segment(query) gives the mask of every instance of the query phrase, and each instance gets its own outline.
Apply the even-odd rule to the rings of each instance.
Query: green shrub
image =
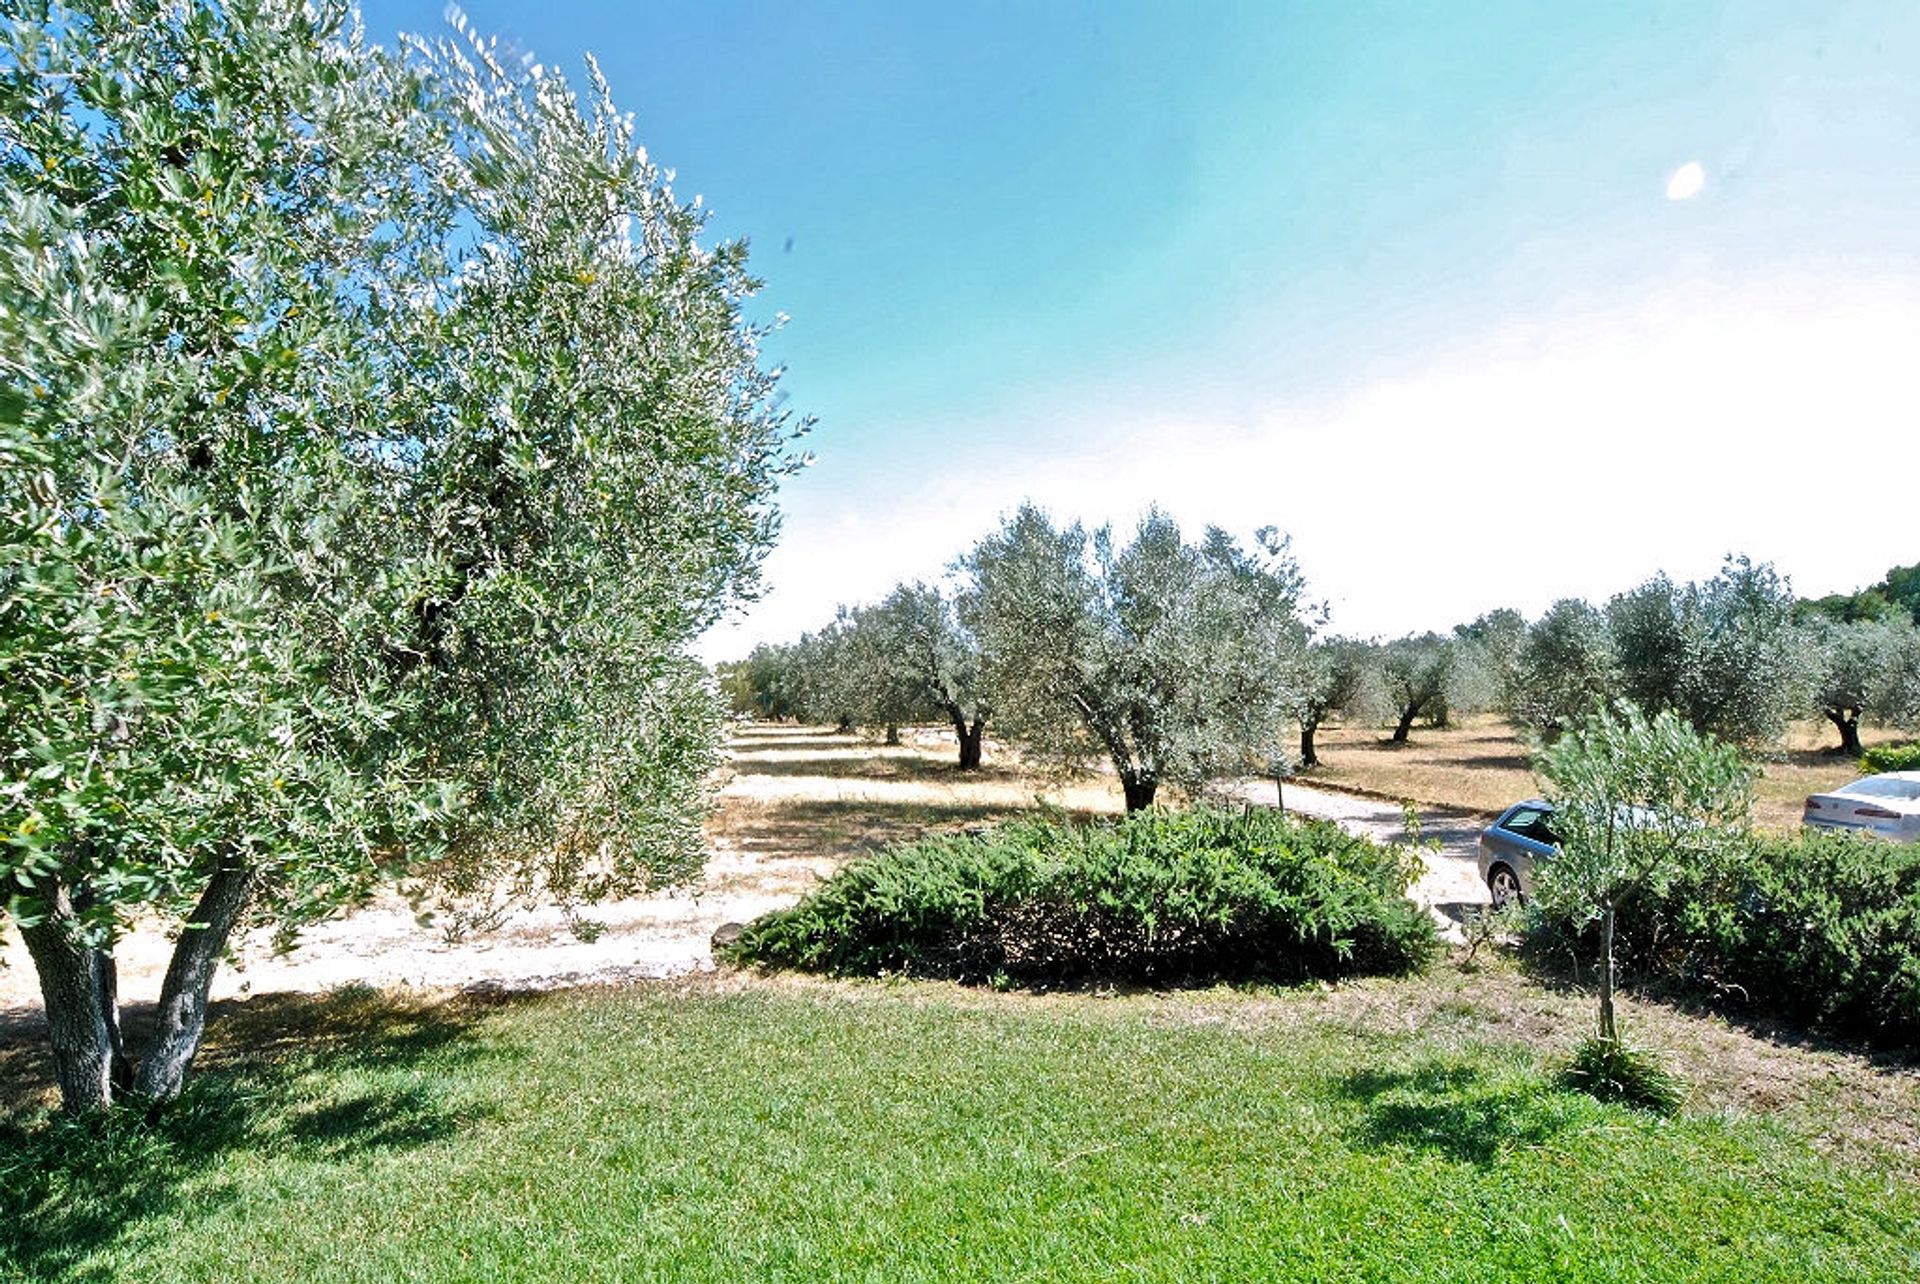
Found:
[[[1655,1054],[1614,1039],[1592,1036],[1582,1041],[1558,1077],[1564,1085],[1603,1101],[1619,1102],[1665,1116],[1676,1114],[1688,1094],[1685,1082]]]
[[[854,975],[902,974],[1029,986],[1097,981],[1174,984],[1408,973],[1426,966],[1438,944],[1429,916],[1405,899],[1415,860],[1406,849],[1382,847],[1323,822],[1297,821],[1266,810],[1195,809],[1181,812],[1145,811],[1119,821],[1079,825],[1052,818],[1016,821],[978,836],[942,836],[902,845],[851,864],[798,905],[757,919],[721,956],[736,963]]]
[[[1796,835],[1755,835],[1727,858],[1688,865],[1667,890],[1622,910],[1618,946],[1631,976],[1714,998],[1738,1010],[1784,1017],[1811,1027],[1885,1046],[1920,1048],[1920,845],[1896,845],[1844,834],[1807,831]],[[1565,930],[1536,920],[1535,939]]]
[[[1879,746],[1866,751],[1859,762],[1862,770],[1871,773],[1920,770],[1920,743],[1900,746]]]

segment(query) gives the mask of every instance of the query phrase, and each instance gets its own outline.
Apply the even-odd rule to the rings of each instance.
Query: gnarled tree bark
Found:
[[[978,769],[982,761],[982,744],[986,715],[982,713],[975,716],[970,724],[962,708],[956,704],[944,705],[944,711],[954,727],[958,743],[958,764],[960,771]]]
[[[82,941],[74,905],[66,888],[51,876],[36,880],[32,893],[45,910],[37,922],[20,930],[39,977],[63,1110],[75,1115],[110,1105],[115,1085],[116,1055],[120,1047],[117,1008],[102,1004],[114,994],[110,957]]]
[[[138,1094],[159,1100],[177,1096],[204,1034],[210,985],[234,928],[246,906],[255,885],[254,871],[238,858],[230,856],[221,860],[178,939],[162,986],[152,1040],[137,1069],[133,1086]]]
[[[1858,729],[1861,710],[1857,708],[1838,708],[1830,706],[1823,710],[1824,714],[1835,726],[1841,736],[1841,744],[1835,752],[1857,757],[1864,752]]]
[[[1307,768],[1318,766],[1318,761],[1315,745],[1315,737],[1319,719],[1314,718],[1301,721],[1300,746],[1300,767]]]
[[[961,770],[977,770],[982,764],[985,717],[981,716],[975,718],[970,725],[963,720],[956,720],[956,730],[959,740],[959,766]]]
[[[161,991],[152,1040],[138,1063],[128,1056],[120,1025],[116,969],[111,951],[87,944],[79,928],[87,897],[84,890],[71,891],[51,875],[36,881],[31,894],[44,913],[20,930],[39,979],[63,1110],[72,1115],[105,1108],[126,1092],[162,1101],[177,1096],[203,1036],[211,982],[255,884],[253,871],[235,857],[220,863],[176,944]]]

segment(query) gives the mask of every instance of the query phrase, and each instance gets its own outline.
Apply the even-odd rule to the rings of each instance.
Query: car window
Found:
[[[1846,786],[1838,792],[1855,795],[1911,801],[1920,799],[1920,781],[1906,780],[1882,776],[1865,778]]]
[[[1545,814],[1538,808],[1524,808],[1515,812],[1504,821],[1500,827],[1512,833],[1539,841],[1551,841],[1540,837],[1538,831],[1544,828]]]

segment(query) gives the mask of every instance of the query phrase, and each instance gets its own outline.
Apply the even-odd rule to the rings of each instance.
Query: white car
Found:
[[[1920,841],[1920,770],[1878,774],[1860,779],[1831,792],[1807,797],[1803,818],[1804,828],[1841,829],[1865,832],[1903,842]]]

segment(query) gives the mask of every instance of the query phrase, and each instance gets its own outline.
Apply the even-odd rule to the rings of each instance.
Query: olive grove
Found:
[[[1673,710],[1696,728],[1740,744],[1756,744],[1776,739],[1791,719],[1804,716],[1811,702],[1814,671],[1807,637],[1794,623],[1795,601],[1789,587],[1770,564],[1729,556],[1718,574],[1706,582],[1676,584],[1662,574],[1609,601],[1607,613],[1623,694],[1645,710]]]

